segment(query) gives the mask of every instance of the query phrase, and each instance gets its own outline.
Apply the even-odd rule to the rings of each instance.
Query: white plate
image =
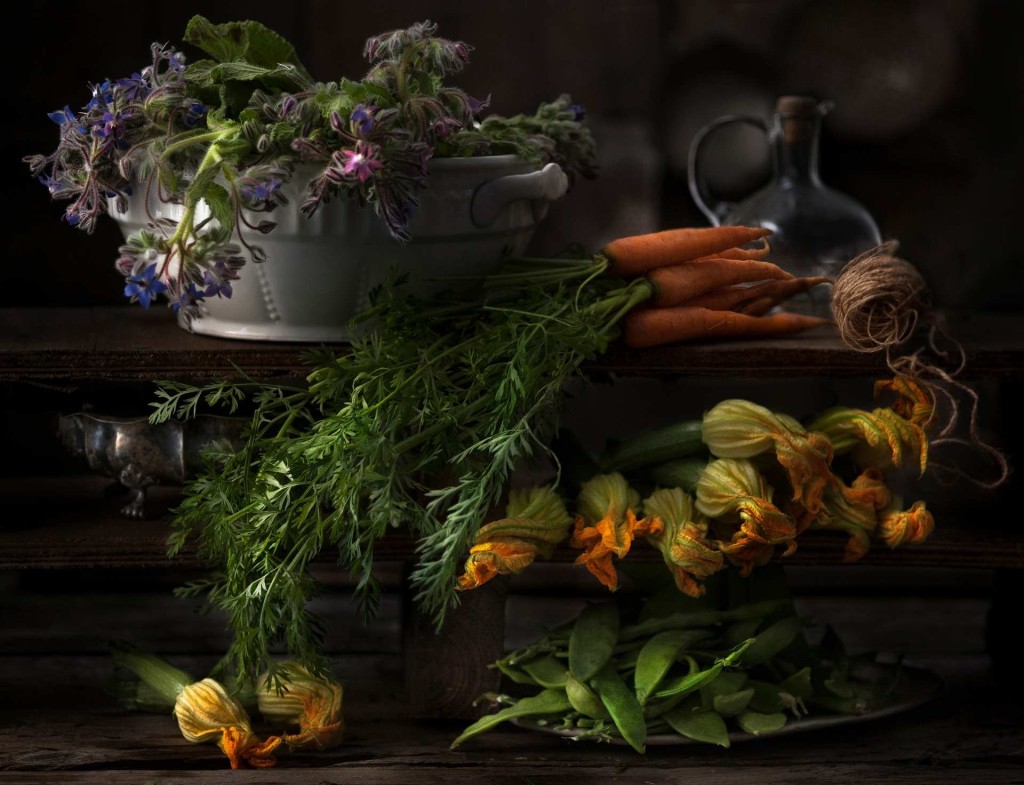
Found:
[[[776,731],[756,735],[740,731],[729,732],[730,742],[739,742],[852,724],[869,721],[911,710],[936,698],[943,690],[943,682],[938,676],[924,669],[904,665],[900,666],[877,664],[878,676],[899,667],[900,672],[899,679],[890,701],[859,714],[832,714],[810,715],[797,720],[790,715],[786,725]],[[517,726],[527,729],[567,738],[576,738],[577,731],[538,724],[527,718],[510,720]],[[647,736],[647,746],[669,746],[689,744],[703,744],[674,733],[664,733]],[[621,737],[613,736],[609,743],[623,745],[628,744]]]

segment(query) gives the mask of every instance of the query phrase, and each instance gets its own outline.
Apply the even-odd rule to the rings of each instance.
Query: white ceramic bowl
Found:
[[[301,168],[285,188],[290,204],[254,218],[273,219],[278,226],[266,236],[247,230],[244,236],[267,252],[266,262],[245,264],[230,299],[212,298],[200,305],[200,316],[191,323],[195,332],[215,336],[266,341],[337,342],[348,340],[348,322],[368,305],[368,294],[393,268],[408,275],[407,291],[424,296],[459,284],[439,279],[483,275],[493,271],[504,252],[521,253],[550,203],[566,193],[567,177],[555,163],[540,168],[511,155],[431,160],[429,185],[409,226],[413,240],[403,245],[391,238],[382,221],[370,208],[360,208],[348,200],[334,198],[308,219],[298,210],[307,181]],[[110,210],[126,236],[145,226],[149,220],[140,199],[130,199],[126,214]],[[151,201],[149,210],[154,217],[180,218],[182,206]],[[206,217],[202,208],[197,214],[199,221]]]

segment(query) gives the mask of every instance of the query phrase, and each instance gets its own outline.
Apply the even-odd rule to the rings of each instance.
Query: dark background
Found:
[[[320,79],[363,76],[362,44],[367,36],[429,18],[439,23],[441,35],[466,41],[476,49],[459,83],[476,96],[492,95],[492,111],[507,114],[528,110],[565,91],[586,106],[600,145],[603,176],[583,184],[554,210],[534,243],[550,247],[574,240],[593,246],[618,234],[703,223],[685,188],[685,153],[694,130],[718,115],[737,112],[768,116],[777,94],[806,91],[837,105],[823,126],[822,171],[825,182],[856,197],[874,214],[885,236],[900,239],[903,255],[922,269],[940,306],[1018,309],[1022,278],[1018,230],[1024,193],[1024,60],[1019,51],[1024,2],[987,0],[531,0],[341,3],[322,0],[216,2],[212,3],[31,3],[3,30],[10,71],[2,159],[8,214],[6,285],[0,288],[0,306],[121,304],[121,278],[112,268],[121,235],[108,220],[90,237],[58,221],[62,210],[29,175],[22,156],[53,149],[58,133],[46,112],[87,102],[91,83],[128,74],[146,64],[150,41],[179,43],[188,17],[201,12],[216,22],[254,17],[292,39],[311,72]],[[767,150],[755,132],[737,131],[709,149],[710,184],[725,197],[739,198],[764,180],[768,172]]]

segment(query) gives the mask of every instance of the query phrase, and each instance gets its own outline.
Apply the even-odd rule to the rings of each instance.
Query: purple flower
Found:
[[[169,69],[177,73],[184,73],[185,69],[184,59],[178,52],[170,51],[166,56]]]
[[[129,77],[116,80],[116,86],[122,91],[125,98],[130,101],[140,100],[146,97],[150,92],[150,88],[145,77],[138,72],[133,72]]]
[[[470,112],[475,116],[479,114],[481,111],[489,106],[491,99],[491,93],[482,101],[470,95],[467,95]]]
[[[573,112],[575,122],[582,122],[586,117],[586,111],[584,105],[577,103],[570,104],[569,110]]]
[[[340,151],[342,162],[342,172],[347,175],[355,175],[362,184],[374,175],[374,171],[383,168],[383,163],[376,156],[374,146],[360,140],[358,141],[354,150],[344,149]]]
[[[155,262],[140,273],[128,277],[124,291],[124,295],[130,298],[132,302],[139,302],[146,310],[155,296],[167,290],[167,285],[157,278],[156,266]]]
[[[48,113],[48,117],[54,122],[62,126],[75,126],[79,133],[86,133],[85,127],[78,123],[77,119],[68,106],[65,106],[63,110]]]
[[[61,190],[68,186],[65,180],[60,179],[56,179],[46,173],[38,177],[39,182],[45,186],[51,194]]]
[[[270,201],[274,195],[280,188],[282,184],[281,181],[275,178],[271,178],[265,181],[253,180],[248,182],[240,188],[240,193],[243,198],[251,202],[262,203]]]
[[[232,295],[232,288],[229,280],[221,279],[206,271],[204,274],[204,280],[206,287],[203,293],[204,297],[220,296],[225,298],[230,299]]]
[[[85,108],[86,112],[98,108],[105,108],[113,102],[113,87],[108,79],[99,85],[93,87],[92,93],[92,97]]]
[[[188,107],[185,118],[185,124],[189,127],[193,127],[200,123],[205,117],[208,110],[206,106],[199,102],[192,102]]]
[[[80,222],[82,218],[74,206],[70,206],[65,212],[62,217],[62,219],[71,226],[77,226]]]
[[[373,114],[376,108],[359,104],[353,110],[350,116],[350,122],[357,133],[361,135],[365,135],[374,128],[374,123]]]
[[[187,287],[184,291],[179,292],[178,297],[171,304],[172,311],[176,313],[183,309],[187,312],[196,313],[195,308],[198,303],[205,299],[205,292],[198,290],[195,283],[189,283]]]
[[[103,114],[102,117],[94,122],[93,133],[104,138],[111,138],[118,142],[124,142],[125,130],[124,123],[133,116],[129,113],[112,113],[108,111]]]

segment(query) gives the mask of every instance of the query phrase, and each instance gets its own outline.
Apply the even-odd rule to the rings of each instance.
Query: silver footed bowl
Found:
[[[59,416],[58,434],[65,448],[73,455],[83,460],[93,472],[112,478],[133,493],[131,501],[120,510],[123,516],[139,520],[145,516],[146,489],[158,484],[182,485],[193,477],[204,467],[203,451],[217,442],[225,440],[237,445],[249,418],[202,415],[186,421],[171,421],[152,425],[146,417],[129,417],[107,416],[85,412]]]

